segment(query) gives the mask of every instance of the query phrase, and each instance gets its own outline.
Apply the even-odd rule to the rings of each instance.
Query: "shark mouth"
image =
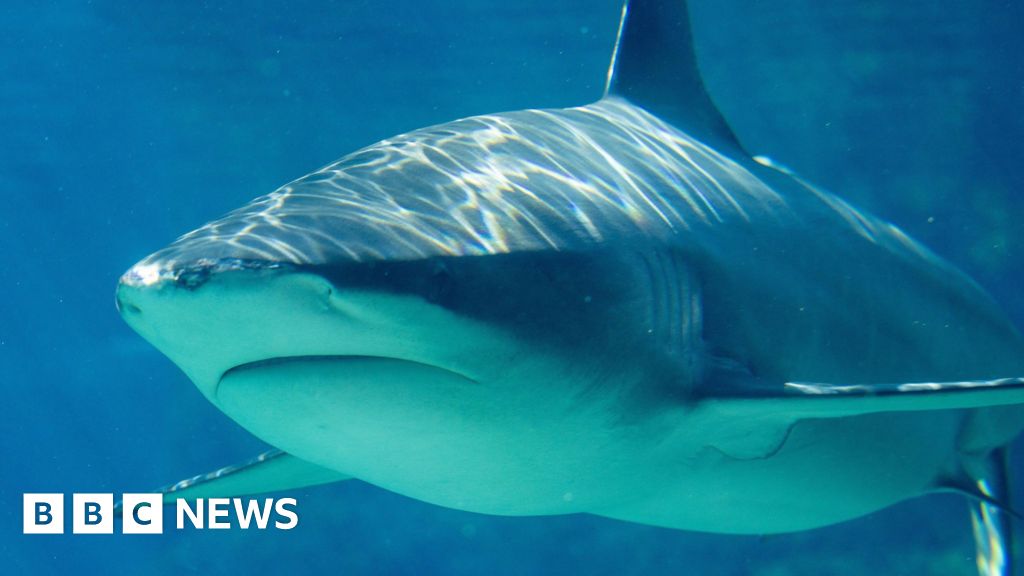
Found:
[[[462,373],[435,365],[392,357],[360,355],[312,355],[275,357],[240,364],[225,371],[218,380],[216,394],[227,384],[255,379],[267,382],[286,382],[304,378],[311,382],[343,384],[347,381],[387,380],[408,383],[419,380],[432,381],[443,381],[451,384],[476,385],[480,382]]]
[[[419,362],[387,357],[351,355],[277,357],[241,364],[226,371],[218,380],[213,400],[217,407],[243,427],[269,444],[308,461],[337,470],[350,469],[355,452],[396,448],[402,444],[401,435],[412,430],[414,435],[434,433],[452,424],[451,415],[478,397],[476,381],[450,370]]]

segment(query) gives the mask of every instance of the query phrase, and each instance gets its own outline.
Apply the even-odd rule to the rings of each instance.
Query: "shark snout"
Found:
[[[330,282],[314,274],[302,273],[271,266],[242,267],[236,265],[216,269],[212,267],[160,268],[158,264],[142,263],[127,271],[119,281],[115,298],[120,314],[131,327],[179,366],[207,396],[213,399],[217,384],[223,374],[235,366],[280,357],[327,355],[344,353],[333,334],[358,332],[358,328],[328,304],[334,290]]]
[[[225,375],[245,366],[284,365],[296,359],[321,358],[325,359],[378,358],[436,367],[472,379],[448,347],[438,347],[437,332],[449,333],[461,325],[446,313],[416,297],[409,297],[342,284],[316,273],[283,265],[242,266],[237,263],[173,268],[144,261],[123,274],[116,291],[117,306],[126,323],[179,366],[210,400],[218,404],[218,388]]]

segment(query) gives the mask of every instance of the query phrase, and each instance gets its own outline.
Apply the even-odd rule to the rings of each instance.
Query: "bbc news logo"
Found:
[[[176,499],[176,529],[184,529],[187,523],[196,529],[228,529],[233,527],[232,516],[240,529],[254,527],[262,531],[271,526],[276,529],[289,530],[295,528],[298,523],[295,498],[271,499],[212,498],[206,499],[199,498],[193,501]],[[112,493],[74,493],[72,497],[72,534],[114,534],[115,505]],[[163,494],[133,493],[123,495],[121,503],[121,534],[163,534],[164,507]],[[33,493],[23,495],[23,534],[63,534],[65,530],[64,493]]]

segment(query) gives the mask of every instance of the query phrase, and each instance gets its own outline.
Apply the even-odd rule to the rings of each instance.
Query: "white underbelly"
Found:
[[[539,386],[534,394],[502,393],[447,370],[394,359],[353,357],[342,359],[297,359],[263,364],[229,372],[217,387],[217,405],[227,414],[263,440],[298,457],[404,495],[444,506],[483,513],[510,515],[538,515],[583,512],[624,503],[642,496],[634,470],[646,466],[647,454],[619,430],[605,426],[609,418],[582,406],[540,396],[545,388]]]
[[[668,463],[660,473],[666,488],[646,501],[600,512],[605,516],[674,528],[723,533],[762,534],[802,530],[828,525],[861,516],[934,489],[939,476],[956,465],[956,442],[963,417],[963,412],[885,413],[837,419],[797,421],[779,451],[767,457],[737,460],[710,446],[676,467]]]

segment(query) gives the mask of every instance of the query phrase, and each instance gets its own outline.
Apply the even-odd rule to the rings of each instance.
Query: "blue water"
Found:
[[[291,492],[299,501],[300,526],[293,531],[170,531],[160,536],[22,536],[21,493],[142,491],[253,456],[265,447],[206,403],[176,367],[123,324],[112,304],[115,281],[132,263],[194,227],[365,144],[415,128],[481,112],[587,103],[599,97],[618,16],[618,0],[554,0],[429,2],[406,0],[344,2],[290,1],[204,3],[111,1],[4,4],[0,9],[0,318],[0,439],[0,572],[45,574],[426,573],[760,574],[971,574],[974,559],[965,504],[959,496],[931,496],[828,529],[763,539],[677,532],[588,517],[494,518],[437,508],[356,482]],[[709,88],[748,149],[774,158],[859,205],[890,219],[974,276],[1024,327],[1024,240],[1019,223],[1024,213],[1024,39],[1024,6],[1013,1],[921,2],[777,0],[694,2],[695,33]]]

